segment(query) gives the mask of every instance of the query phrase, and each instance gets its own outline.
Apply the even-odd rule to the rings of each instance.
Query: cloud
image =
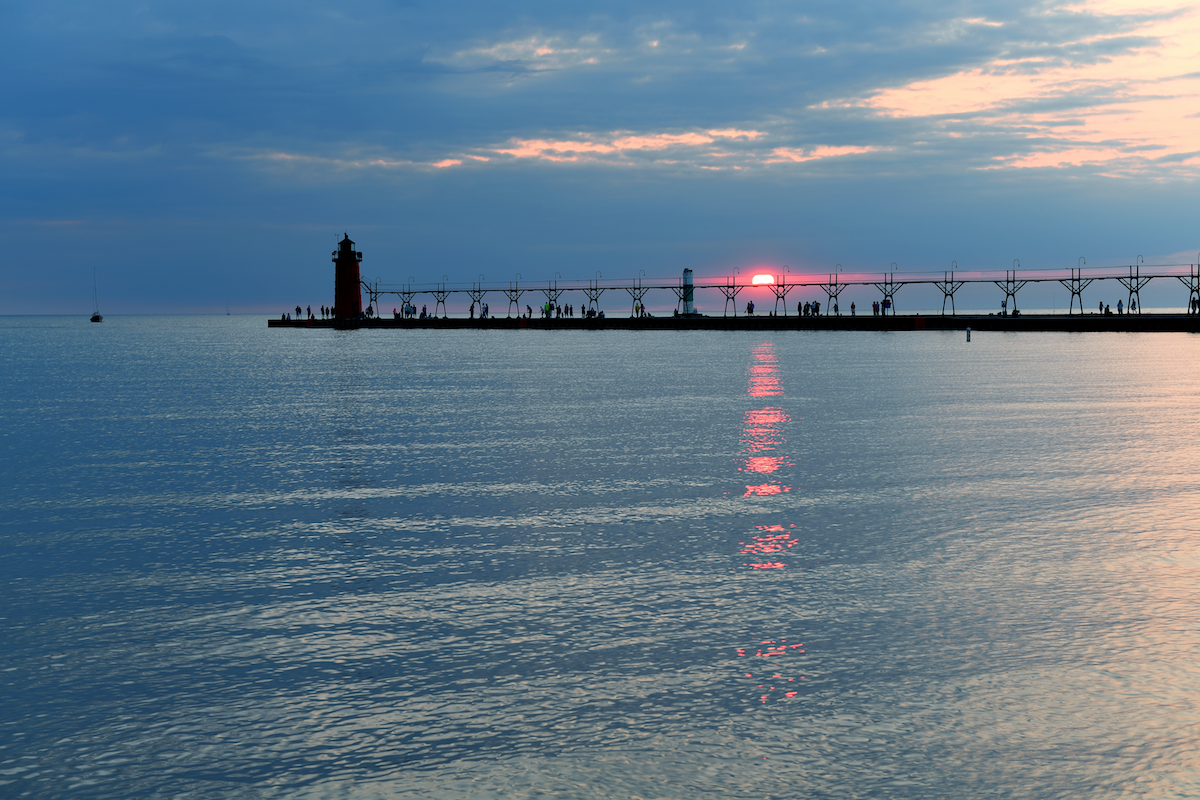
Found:
[[[531,34],[526,36],[489,43],[483,43],[445,55],[433,54],[426,56],[426,61],[447,66],[456,70],[473,71],[497,71],[535,73],[545,71],[555,71],[599,64],[614,54],[612,50],[601,45],[598,34],[585,34],[571,39],[562,35]]]
[[[300,153],[280,152],[242,152],[238,153],[212,153],[215,158],[232,158],[261,163],[268,169],[279,170],[310,170],[353,172],[406,169],[443,169],[462,165],[465,161],[486,162],[490,159],[486,157],[469,155],[455,158],[446,157],[435,161],[417,161],[384,155],[348,154],[341,157],[334,157]]]
[[[769,254],[871,252],[904,261],[935,247],[946,227],[923,210],[938,196],[972,196],[978,208],[947,201],[942,208],[979,242],[1015,230],[1053,249],[1065,230],[1082,231],[1070,243],[1123,230],[1192,231],[1184,197],[1200,176],[1200,81],[1193,43],[1200,40],[1196,8],[1177,0],[1161,4],[1024,0],[1006,3],[857,0],[822,4],[753,0],[732,6],[715,0],[618,2],[583,8],[542,2],[426,4],[349,0],[337,6],[306,2],[166,4],[113,0],[100,6],[80,0],[13,0],[0,11],[0,66],[14,78],[0,87],[0,158],[7,189],[0,211],[9,220],[82,220],[81,225],[39,227],[47,243],[68,233],[80,243],[72,258],[89,258],[110,248],[86,239],[118,216],[133,231],[168,217],[217,241],[229,225],[262,231],[293,223],[374,226],[432,263],[452,238],[457,258],[541,262],[644,258],[640,265]],[[1136,196],[1141,222],[1127,225],[1128,204],[1114,211],[1094,205],[1107,197]],[[1089,212],[1037,238],[1071,203]],[[266,255],[295,244],[248,236]],[[1188,232],[1159,249],[1184,249]]]
[[[557,164],[602,163],[614,166],[689,165],[706,169],[786,167],[848,155],[872,154],[902,171],[1103,167],[1132,175],[1135,171],[1193,173],[1190,161],[1145,157],[1153,149],[1160,156],[1188,152],[1198,133],[1188,123],[1200,101],[1200,78],[1195,74],[1192,42],[1200,33],[1196,11],[1182,4],[1150,10],[1134,4],[1095,2],[1083,4],[1035,5],[940,19],[932,7],[906,13],[865,4],[856,9],[876,15],[851,33],[831,12],[790,18],[773,4],[759,4],[721,28],[690,27],[679,18],[638,25],[622,33],[617,25],[587,34],[545,33],[462,51],[532,71],[565,70],[587,64],[596,68],[582,79],[595,103],[611,107],[614,96],[654,98],[668,112],[680,103],[663,92],[675,92],[714,124],[661,134],[662,127],[679,129],[669,114],[641,113],[624,138],[593,125],[567,137],[513,135],[505,146],[472,143],[465,149]],[[724,122],[757,134],[735,148],[713,140]],[[734,117],[717,118],[705,96],[726,100]],[[578,116],[568,104],[559,117]],[[541,129],[555,129],[543,112]]]
[[[1109,155],[1151,145],[1182,153],[1194,131],[1179,123],[1196,112],[1197,79],[1189,43],[1198,32],[1195,12],[1181,3],[1149,12],[1133,4],[966,6],[945,14],[940,6],[866,2],[797,8],[776,2],[752,2],[732,11],[712,3],[656,2],[586,14],[528,4],[506,10],[397,7],[369,0],[349,4],[334,14],[310,5],[281,16],[279,2],[255,11],[220,1],[203,11],[117,2],[106,17],[64,0],[20,16],[11,63],[35,63],[33,85],[6,90],[19,112],[5,120],[33,142],[44,134],[98,151],[124,135],[131,149],[190,144],[196,154],[239,151],[307,153],[312,161],[359,162],[358,153],[379,153],[386,166],[447,164],[493,158],[492,167],[508,162],[729,165],[786,168],[837,154],[871,153],[901,168],[962,170],[1035,163],[1048,151],[1100,150],[1101,143],[1117,141]],[[754,132],[754,137],[725,136],[730,129]]]
[[[1141,155],[1151,149],[1167,155],[1192,151],[1200,131],[1188,119],[1200,102],[1200,77],[1194,73],[1195,42],[1200,33],[1200,15],[1185,5],[1152,14],[1131,14],[1136,10],[1109,2],[1078,7],[1077,12],[1111,22],[1109,33],[1061,42],[1056,48],[1034,47],[1019,43],[985,63],[938,77],[878,89],[859,99],[828,101],[821,106],[869,110],[879,120],[908,121],[927,138],[960,137],[967,128],[975,139],[1001,150],[978,151],[986,161],[977,167],[991,169],[1100,165],[1127,173],[1190,166],[1189,161],[1148,160]]]
[[[886,151],[887,148],[874,147],[836,146],[819,146],[807,150],[800,148],[775,148],[772,152],[773,157],[764,163],[798,163],[842,156]]]
[[[740,153],[722,144],[746,139],[749,143],[766,135],[762,131],[727,128],[677,133],[638,133],[623,131],[600,134],[580,134],[570,139],[514,139],[506,145],[495,148],[495,153],[519,159],[528,159],[557,163],[604,163],[627,166],[646,162],[634,157],[649,155],[652,161],[672,165],[684,163],[711,169],[715,167],[713,160],[741,157],[753,160],[753,151]]]

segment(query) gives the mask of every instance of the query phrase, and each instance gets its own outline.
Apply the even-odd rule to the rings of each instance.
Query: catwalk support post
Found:
[[[1078,261],[1079,266],[1071,270],[1071,276],[1069,280],[1060,280],[1060,283],[1071,292],[1071,301],[1069,307],[1069,314],[1073,313],[1074,300],[1078,299],[1082,315],[1084,313],[1084,309],[1082,301],[1082,291],[1091,283],[1093,279],[1082,279],[1082,266],[1086,265],[1086,260],[1081,256]]]
[[[1017,270],[1020,266],[1019,259],[1014,259],[1014,269],[1010,271],[1006,271],[1004,281],[993,281],[994,284],[1005,292],[1004,309],[1004,313],[1016,312],[1016,293],[1028,282],[1023,280],[1017,280]],[[1011,306],[1008,305],[1011,298]]]
[[[484,276],[479,275],[480,281],[472,286],[468,291],[470,297],[474,306],[478,309],[481,317],[483,313],[483,298],[488,291],[482,287]]]
[[[1200,313],[1200,260],[1198,263],[1193,265],[1189,265],[1189,277],[1178,276],[1178,278],[1189,290],[1188,306],[1187,315]]]
[[[848,285],[840,283],[838,273],[830,274],[828,283],[822,285],[821,287],[827,296],[826,314],[837,312],[838,307],[838,298]]]
[[[944,278],[942,282],[935,281],[934,284],[943,294],[943,298],[942,315],[945,315],[945,306],[948,299],[951,306],[951,314],[956,316],[956,311],[954,303],[954,295],[957,290],[963,286],[965,282],[955,280],[955,270],[957,265],[955,260],[952,264],[952,270],[944,274]]]
[[[447,288],[448,280],[447,276],[443,274],[443,283],[437,285],[437,288],[431,291],[435,299],[435,307],[433,315],[436,319],[438,308],[441,308],[442,312],[443,318],[448,318],[448,313],[445,301],[452,290]]]
[[[509,301],[508,308],[506,312],[506,316],[510,317],[512,308],[515,303],[519,317],[521,316],[520,299],[521,295],[525,290],[519,289],[518,283],[522,276],[518,273],[516,276],[517,280],[510,283],[509,288],[502,290]]]
[[[546,295],[547,303],[543,308],[545,313],[552,310],[557,307],[559,298],[564,290],[557,289],[557,280],[547,281],[547,288],[540,290]]]
[[[881,303],[881,309],[882,315],[886,315],[889,309],[894,316],[895,312],[894,294],[905,285],[903,282],[897,284],[894,279],[894,272],[889,273],[884,273],[882,282],[873,284],[881,291],[885,302]],[[896,263],[892,262],[892,268],[896,268]]]
[[[643,288],[641,278],[645,274],[643,270],[632,286],[625,287],[632,299],[632,308],[631,317],[635,317],[639,316],[641,302],[648,290],[648,287]]]
[[[736,281],[736,277],[727,279],[726,284],[718,287],[721,291],[725,298],[725,306],[723,312],[723,316],[727,315],[730,302],[732,302],[734,307],[734,316],[737,317],[737,304],[736,297],[743,287],[737,285]]]
[[[1141,314],[1141,300],[1139,292],[1152,278],[1140,276],[1140,267],[1143,260],[1139,254],[1137,266],[1130,265],[1128,277],[1118,277],[1117,279],[1128,291],[1126,309],[1131,313],[1136,308],[1136,313]],[[1134,304],[1136,299],[1136,306]]]
[[[796,285],[787,283],[787,275],[782,275],[779,282],[770,284],[769,287],[776,298],[775,302],[774,311],[778,316],[778,307],[780,302],[783,301],[784,311],[784,316],[787,316],[787,294]]]
[[[601,274],[597,271],[595,280],[589,280],[589,286],[583,290],[588,300],[589,309],[594,306],[598,314],[599,312],[599,298],[605,289],[599,285]]]

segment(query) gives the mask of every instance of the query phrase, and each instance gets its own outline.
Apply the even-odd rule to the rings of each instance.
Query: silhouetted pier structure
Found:
[[[883,273],[843,273],[839,265],[833,272],[805,275],[764,273],[697,280],[689,269],[677,280],[637,279],[604,281],[599,273],[585,281],[565,281],[559,276],[544,282],[486,282],[483,276],[470,284],[444,282],[428,284],[388,284],[361,280],[358,274],[362,256],[346,236],[333,256],[337,267],[335,281],[336,308],[315,319],[269,319],[269,327],[407,328],[412,327],[705,329],[760,329],[895,330],[972,328],[982,330],[1200,330],[1200,256],[1196,264],[1145,264],[1140,255],[1136,264],[1088,267],[1082,257],[1072,269],[1022,270],[1018,259],[1006,270],[959,270],[956,263],[939,275],[927,272],[901,273],[895,265]],[[1017,295],[1026,285],[1057,282],[1071,294],[1067,313],[1022,315],[1017,308]],[[1140,292],[1153,280],[1178,280],[1188,292],[1186,314],[1143,314]],[[956,314],[954,297],[965,285],[992,284],[1002,293],[1000,314]],[[931,286],[943,296],[941,314],[898,314],[896,298],[902,288]],[[1092,284],[1105,281],[1120,284],[1127,299],[1116,314],[1085,312],[1083,293]],[[449,317],[447,302],[455,295],[467,295],[473,308],[481,310],[489,293],[507,298],[505,317]],[[765,313],[738,313],[738,294],[750,288],[769,289],[775,298],[774,308]],[[867,306],[851,316],[838,298],[851,287],[873,287],[877,313]],[[676,298],[675,314],[651,317],[639,313],[645,299],[651,291],[669,292]],[[694,313],[695,291],[717,290],[726,300],[720,316]],[[597,312],[605,292],[628,296],[630,317],[620,313],[588,317],[587,312]],[[584,297],[576,316],[559,315],[562,297],[570,292]],[[825,301],[802,301],[789,312],[789,293],[799,296],[821,294]],[[393,296],[399,313],[381,314],[380,303]],[[433,311],[417,312],[418,297],[432,300]],[[370,298],[363,314],[362,293]]]

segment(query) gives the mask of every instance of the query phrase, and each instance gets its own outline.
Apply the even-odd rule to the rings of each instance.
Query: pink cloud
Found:
[[[558,153],[569,152],[600,153],[605,154],[614,152],[615,147],[606,144],[583,141],[564,140],[560,141],[538,140],[514,140],[514,147],[503,149],[497,149],[495,152],[521,158],[546,158],[546,152]],[[548,158],[548,160],[562,160],[560,159]]]
[[[526,158],[549,161],[606,160],[621,163],[623,155],[641,152],[668,151],[677,152],[713,144],[721,139],[744,139],[753,140],[766,135],[762,132],[729,128],[709,130],[704,132],[668,133],[643,133],[615,132],[577,139],[513,139],[507,147],[496,148],[493,152],[518,158]],[[731,156],[730,152],[717,150],[699,154],[709,158]],[[662,159],[660,163],[670,164],[681,163],[680,158]]]
[[[1034,153],[1017,157],[1005,158],[999,156],[996,160],[1002,162],[999,166],[1023,168],[1074,166],[1103,163],[1128,156],[1117,148],[1105,147],[1076,147],[1068,149]]]
[[[614,140],[613,148],[617,150],[656,150],[679,145],[694,146],[712,143],[714,138],[693,132],[679,135],[661,134],[646,136],[627,136]]]
[[[752,130],[726,129],[712,129],[705,132],[710,136],[718,138],[746,138],[752,140],[756,139],[765,135],[763,132]]]
[[[764,163],[779,163],[790,162],[797,163],[848,155],[861,154],[880,151],[888,148],[868,146],[819,146],[811,149],[795,148],[775,148],[772,152],[774,157]]]
[[[1153,157],[1195,152],[1200,136],[1200,122],[1192,116],[1200,105],[1200,77],[1196,73],[1196,42],[1200,37],[1200,13],[1194,5],[1175,2],[1175,6],[1155,9],[1164,13],[1145,16],[1140,28],[1122,31],[1119,36],[1137,35],[1152,43],[1144,47],[1124,50],[1101,62],[1053,62],[1039,56],[1023,59],[1004,59],[936,79],[883,89],[866,97],[834,100],[820,105],[826,108],[862,107],[884,118],[930,118],[922,137],[959,137],[958,123],[969,117],[971,125],[1037,141],[1037,151],[993,154],[994,165],[986,168],[1066,167],[1087,164],[1111,164],[1115,168],[1135,171],[1151,167]],[[1145,13],[1146,5],[1130,0],[1092,0],[1071,9],[1100,16]],[[1051,100],[1091,97],[1101,97],[1090,105],[1042,103]],[[1107,37],[1095,37],[1077,44],[1102,44]],[[1172,168],[1191,167],[1187,159],[1172,163]]]

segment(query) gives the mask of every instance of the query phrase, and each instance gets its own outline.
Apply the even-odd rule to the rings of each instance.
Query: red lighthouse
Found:
[[[335,265],[335,301],[334,310],[336,319],[357,319],[362,311],[362,305],[360,281],[360,263],[362,259],[362,253],[355,250],[355,243],[346,236],[339,244],[339,249],[333,252],[333,261]]]

